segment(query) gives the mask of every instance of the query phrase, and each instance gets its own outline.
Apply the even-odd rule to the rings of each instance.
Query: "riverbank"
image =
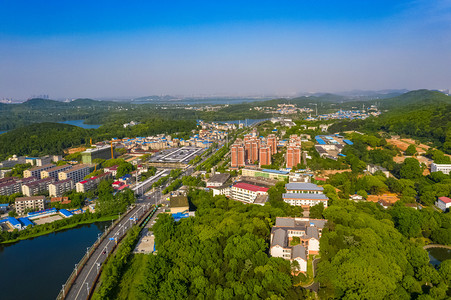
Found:
[[[116,215],[113,215],[109,216],[103,216],[99,218],[86,220],[82,220],[78,222],[66,225],[56,229],[43,231],[14,239],[3,241],[0,244],[9,244],[17,242],[23,240],[34,238],[41,236],[46,235],[64,230],[73,228],[80,225],[89,224],[93,223],[100,222],[110,221],[118,218],[118,216]]]

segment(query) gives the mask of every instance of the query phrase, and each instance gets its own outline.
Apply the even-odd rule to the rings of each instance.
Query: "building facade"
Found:
[[[49,184],[49,193],[50,197],[61,197],[64,193],[72,191],[74,188],[74,184],[73,180],[71,178],[59,181]]]
[[[37,166],[24,171],[24,178],[32,177],[36,177],[37,179],[41,179],[41,172],[52,168],[56,166],[52,164],[48,164],[41,166]]]
[[[73,167],[71,165],[65,164],[67,165],[58,166],[42,171],[41,172],[41,178],[54,177],[52,178],[58,179],[58,174],[63,171],[65,171]]]
[[[328,197],[323,194],[323,188],[311,183],[301,182],[292,182],[285,185],[287,193],[282,194],[283,201],[287,203],[294,206],[301,206],[307,210],[312,206],[322,203],[326,208],[328,204]]]
[[[47,177],[49,178],[44,178],[39,180],[28,183],[23,184],[22,187],[22,193],[26,196],[31,196],[48,191],[49,187],[49,185],[55,181],[55,179],[51,177]]]
[[[270,255],[274,257],[280,257],[292,261],[297,261],[299,265],[298,271],[305,273],[307,270],[307,266],[308,256],[319,254],[320,246],[319,242],[322,231],[326,223],[326,220],[319,219],[297,218],[283,218],[277,217],[276,222],[271,231]]]
[[[438,172],[440,171],[445,174],[449,175],[449,174],[451,171],[451,164],[440,164],[432,163],[431,166],[431,172]]]
[[[59,173],[58,175],[58,179],[61,180],[72,179],[75,183],[78,182],[82,181],[87,175],[91,173],[91,171],[93,168],[91,165],[81,164],[73,167],[65,171]]]
[[[38,210],[43,210],[45,207],[45,197],[43,196],[36,196],[32,197],[20,197],[15,199],[15,208],[18,215],[23,215],[27,209]]]

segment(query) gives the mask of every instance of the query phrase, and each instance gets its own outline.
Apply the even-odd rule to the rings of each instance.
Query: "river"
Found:
[[[57,123],[66,124],[77,126],[86,129],[96,129],[100,127],[101,125],[86,124],[85,125],[84,120],[68,120],[70,121],[59,122]]]
[[[87,250],[95,241],[99,233],[103,232],[111,222],[108,221],[82,225],[74,228],[27,240],[8,245],[0,245],[0,299],[5,300],[13,299],[17,300],[26,299],[55,299],[62,287],[73,270],[75,266],[83,256]]]

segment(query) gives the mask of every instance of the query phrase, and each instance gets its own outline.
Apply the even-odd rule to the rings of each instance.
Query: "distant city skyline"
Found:
[[[129,3],[117,1],[74,2],[48,1],[0,1],[0,98],[26,99],[34,95],[49,95],[50,99],[138,97],[152,95],[242,95],[294,95],[306,92],[340,92],[353,90],[416,89],[450,89],[451,83],[451,4],[449,0],[427,1],[375,1],[371,3],[356,1],[337,2],[332,0],[316,1],[232,1],[222,2],[208,1],[172,2],[140,1]]]

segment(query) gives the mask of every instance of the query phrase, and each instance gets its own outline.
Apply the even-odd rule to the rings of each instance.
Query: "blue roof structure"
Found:
[[[68,217],[72,217],[73,215],[72,213],[65,209],[60,209],[59,212],[60,213],[65,217],[68,218]]]
[[[188,218],[189,216],[189,214],[187,213],[179,213],[181,212],[173,214],[172,215],[173,219],[174,217],[175,222],[177,222],[184,218]]]
[[[287,171],[276,170],[270,169],[262,169],[262,171],[271,173],[285,175],[289,174],[289,172]]]
[[[315,138],[318,144],[323,145],[327,144],[326,143],[325,141],[320,138]]]
[[[5,208],[9,206],[9,204],[0,204],[0,208],[2,207],[6,207]]]
[[[8,221],[11,225],[12,226],[20,229],[22,226],[22,225],[18,220],[13,217],[8,217],[7,219],[7,223]]]
[[[338,156],[346,157],[347,156],[341,153],[339,153]]]
[[[30,212],[26,215],[28,215],[28,217],[36,216],[41,214],[52,213],[57,213],[57,209],[56,208],[53,208],[49,209],[45,209],[40,211],[34,212]]]
[[[353,145],[353,142],[347,139],[345,139],[342,141],[349,145]]]
[[[28,219],[29,218],[24,217],[17,219],[21,222],[19,223],[22,223],[23,227],[31,226],[35,225]]]

